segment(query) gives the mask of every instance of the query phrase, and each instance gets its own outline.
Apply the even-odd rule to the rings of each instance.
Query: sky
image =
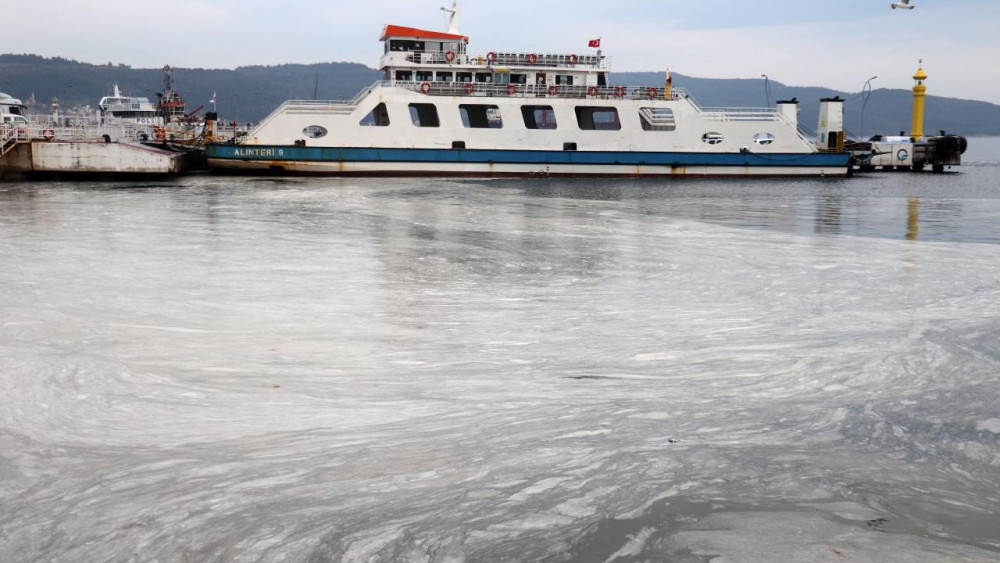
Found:
[[[874,88],[910,88],[919,58],[924,60],[930,94],[1000,103],[1000,40],[1000,0],[913,0],[915,10],[891,10],[889,0],[504,0],[463,0],[460,31],[470,37],[470,53],[511,52],[588,53],[587,40],[601,37],[604,54],[612,57],[612,71],[672,71],[691,76],[711,78],[759,78],[763,75],[792,86],[824,86],[856,93],[872,75]],[[383,51],[377,37],[386,23],[443,31],[445,0],[174,0],[97,3],[85,0],[38,0],[6,4],[4,32],[0,35],[0,53],[30,53],[102,64],[110,62],[144,68],[176,67],[225,68],[256,64],[358,62],[376,68]],[[0,76],[0,86],[17,91]]]

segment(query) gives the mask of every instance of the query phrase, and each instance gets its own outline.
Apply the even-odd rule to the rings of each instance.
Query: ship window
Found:
[[[621,130],[621,125],[617,109],[613,107],[593,107],[579,106],[575,108],[578,124],[581,130]]]
[[[367,115],[361,120],[360,125],[363,126],[375,126],[382,127],[389,126],[390,122],[386,105],[385,103],[380,103]]]
[[[722,134],[715,132],[705,133],[702,137],[702,142],[711,145],[715,145],[720,144],[724,141],[724,137]]]
[[[422,127],[440,127],[440,122],[435,104],[419,103],[409,104],[409,110],[412,121],[415,126]]]
[[[303,133],[306,137],[314,139],[325,137],[329,131],[327,129],[321,126],[317,125],[311,125],[303,128]]]
[[[457,72],[456,75],[456,81],[462,83],[469,83],[473,81],[472,73],[468,72]]]
[[[468,104],[462,104],[458,106],[463,124],[467,128],[477,128],[498,129],[502,128],[502,118],[498,106],[494,105]]]
[[[573,76],[567,75],[556,75],[555,80],[556,85],[564,85],[571,86],[574,84],[574,80]]]
[[[527,74],[510,74],[510,83],[517,84],[527,84]]]
[[[674,131],[676,128],[676,123],[672,109],[668,108],[653,108],[645,107],[640,109],[639,113],[642,127],[646,131]]]
[[[399,81],[406,81],[408,82],[413,80],[413,71],[396,71],[395,79]]]
[[[757,144],[764,146],[772,144],[776,139],[771,133],[763,132],[755,135],[753,141]]]
[[[557,123],[552,106],[543,106],[527,105],[521,107],[522,114],[526,129],[544,129],[551,130],[557,128]]]
[[[481,83],[490,83],[494,80],[491,73],[475,73],[475,81]]]
[[[439,82],[452,82],[454,79],[454,73],[450,72],[438,72],[436,80]]]
[[[597,76],[597,85],[600,87],[605,87],[607,86],[607,82],[606,75],[605,73],[599,73]]]
[[[428,82],[433,81],[433,72],[429,71],[416,71],[416,82]]]
[[[424,43],[422,42],[406,40],[391,40],[390,45],[390,51],[424,51]]]

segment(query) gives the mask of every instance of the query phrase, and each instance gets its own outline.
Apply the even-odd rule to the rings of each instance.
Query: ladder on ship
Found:
[[[0,124],[0,158],[4,157],[13,150],[16,145],[21,141],[23,136],[14,124]]]

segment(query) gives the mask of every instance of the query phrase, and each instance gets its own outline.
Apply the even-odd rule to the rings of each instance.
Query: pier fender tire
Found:
[[[574,54],[570,54],[568,57],[568,62],[570,65],[574,65],[578,64],[579,60],[579,59],[578,55]]]
[[[475,85],[472,83],[466,83],[464,86],[464,90],[467,95],[471,95],[475,93],[476,89]]]
[[[528,63],[533,65],[538,63],[538,55],[534,53],[531,53],[527,55],[527,59]]]
[[[50,129],[45,129],[40,132],[41,137],[47,141],[52,141],[55,137],[54,130]]]
[[[588,89],[588,95],[593,96],[591,97],[596,97],[599,95],[600,91],[598,87],[596,86],[590,86]]]
[[[420,91],[425,94],[429,94],[432,88],[430,83],[428,82],[423,82],[420,86]]]
[[[513,95],[517,93],[517,87],[513,84],[508,84],[506,91],[508,95]]]
[[[647,89],[647,97],[650,99],[655,99],[659,98],[659,91],[656,87],[651,87]]]
[[[548,87],[548,95],[551,96],[557,96],[559,92],[558,86],[552,85]]]
[[[489,63],[493,63],[497,62],[498,56],[496,52],[489,52],[486,57],[486,59]]]
[[[957,138],[952,136],[945,136],[940,138],[937,140],[936,147],[938,156],[949,157],[955,156],[958,152],[959,148],[959,143]]]
[[[456,55],[453,51],[449,51],[445,53],[445,57],[446,61],[450,63],[454,61],[456,59]]]

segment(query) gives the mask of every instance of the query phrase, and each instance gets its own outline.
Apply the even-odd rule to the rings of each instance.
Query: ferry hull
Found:
[[[455,149],[333,148],[282,146],[209,145],[206,152],[209,167],[215,172],[337,176],[505,177],[555,176],[568,177],[659,177],[692,176],[712,177],[847,176],[849,155],[844,153],[768,154],[736,153],[533,151]]]

